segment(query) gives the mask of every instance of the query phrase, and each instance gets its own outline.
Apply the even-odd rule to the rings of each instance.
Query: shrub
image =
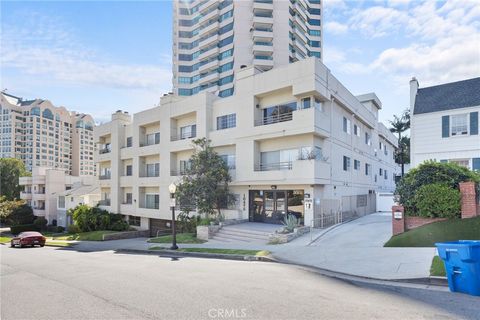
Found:
[[[81,230],[77,225],[73,224],[72,224],[67,227],[68,233],[80,233],[81,231]]]
[[[295,228],[299,225],[299,221],[298,220],[295,216],[290,214],[290,215],[285,216],[284,220],[281,222],[285,225],[284,229],[290,233],[294,231],[294,227]]]
[[[45,230],[48,222],[45,217],[37,217],[33,223],[37,228],[39,230]]]
[[[198,223],[198,225],[203,226],[210,225],[210,224],[213,220],[209,218],[202,218]]]
[[[55,228],[57,228],[56,232],[61,233],[63,233],[65,230],[66,229],[62,226],[58,226]]]
[[[431,161],[426,161],[417,167],[409,171],[399,182],[395,192],[399,197],[399,201],[405,208],[406,215],[418,215],[418,210],[415,204],[415,194],[423,185],[434,184],[442,184],[454,189],[458,189],[460,182],[471,181],[480,182],[480,175],[477,173],[466,168],[453,163],[442,163]]]
[[[177,229],[178,227],[179,232],[184,233],[192,233],[196,234],[196,227],[197,225],[200,221],[200,216],[195,216],[191,217],[184,213],[180,213],[178,216]]]
[[[12,234],[16,235],[22,232],[29,231],[40,231],[40,229],[34,224],[22,224],[24,225],[19,225],[11,226],[10,229]]]
[[[460,217],[461,205],[461,196],[459,190],[455,189],[443,184],[429,184],[421,186],[417,191],[414,197],[414,203],[419,215],[425,217],[432,217],[451,218]]]
[[[110,227],[109,229],[115,231],[125,231],[129,229],[129,225],[126,221],[122,220],[121,220],[114,222]]]
[[[8,220],[11,225],[15,225],[32,224],[34,221],[36,217],[34,216],[33,211],[31,207],[25,204],[23,204],[19,206],[15,206],[12,210],[8,218]]]
[[[49,225],[48,225],[46,229],[48,232],[57,233],[61,233],[65,231],[65,228],[61,226]]]

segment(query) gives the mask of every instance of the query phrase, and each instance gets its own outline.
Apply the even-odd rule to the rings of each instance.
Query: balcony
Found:
[[[293,164],[290,160],[289,162],[268,163],[262,163],[258,165],[255,169],[255,171],[267,171],[286,170],[292,170],[293,166]]]
[[[269,125],[281,122],[290,121],[293,119],[293,112],[287,112],[289,113],[284,113],[282,114],[265,117],[261,118],[263,119],[257,120],[255,122],[255,126]]]
[[[273,39],[273,29],[269,28],[255,28],[252,35],[255,41],[262,41],[260,40],[265,39],[269,40]]]
[[[107,180],[111,179],[111,173],[107,173],[99,176],[99,180]]]
[[[110,153],[111,151],[111,149],[109,148],[101,148],[103,149],[99,149],[99,154],[103,154]]]
[[[32,199],[32,193],[30,192],[21,192],[20,194],[20,198],[23,199]]]
[[[186,170],[171,170],[170,172],[170,176],[183,176],[187,174]]]
[[[109,199],[102,199],[104,200],[100,200],[98,203],[99,206],[110,206],[111,204],[111,200]]]

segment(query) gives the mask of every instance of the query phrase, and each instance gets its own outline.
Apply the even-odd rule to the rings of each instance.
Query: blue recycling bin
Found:
[[[444,262],[449,285],[450,291],[455,292],[460,292],[476,296],[480,296],[480,241],[474,240],[461,240],[457,241],[436,243],[437,249],[440,257]]]

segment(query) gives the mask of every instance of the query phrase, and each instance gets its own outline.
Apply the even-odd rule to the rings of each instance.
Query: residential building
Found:
[[[433,160],[443,162],[453,162],[474,170],[480,170],[480,147],[479,122],[480,102],[480,77],[471,79],[428,87],[420,88],[417,79],[413,78],[410,82],[410,107],[412,111],[411,120],[411,164],[413,168],[427,160]]]
[[[50,101],[41,99],[27,100],[14,96],[1,91],[0,110],[0,158],[17,158],[23,161],[28,171],[32,171],[33,167],[47,167],[61,169],[68,174],[82,176],[95,176],[93,132],[94,124],[93,118],[89,115],[72,112],[63,107],[55,107]]]
[[[75,182],[70,189],[53,194],[56,196],[57,204],[57,225],[66,227],[72,223],[72,217],[67,215],[68,210],[73,209],[79,205],[87,205],[94,208],[100,200],[100,189],[97,184],[90,180],[91,181],[85,181]]]
[[[19,177],[19,184],[24,186],[24,190],[20,193],[20,198],[26,200],[27,204],[32,207],[35,216],[42,216],[46,218],[50,224],[57,222],[57,196],[58,194],[70,189],[76,184],[93,185],[97,182],[94,176],[85,176],[81,177],[77,176],[71,176],[65,173],[65,170],[61,169],[56,169],[44,167],[34,167],[32,171],[32,177]]]
[[[235,94],[227,98],[221,98],[207,91],[187,98],[176,95],[164,95],[159,106],[131,115],[121,111],[114,113],[110,122],[96,127],[95,139],[100,151],[96,158],[102,197],[101,207],[113,212],[128,215],[137,226],[154,231],[169,226],[170,217],[168,184],[179,182],[193,153],[191,139],[203,137],[210,139],[213,148],[226,160],[233,180],[230,186],[237,199],[236,203],[222,211],[226,218],[277,223],[286,211],[297,214],[307,226],[320,211],[325,199],[354,199],[352,211],[363,206],[378,191],[394,191],[394,171],[396,167],[393,156],[398,140],[378,119],[381,103],[374,93],[355,97],[342,85],[318,59],[310,58],[264,72],[253,66],[242,69],[237,73]],[[310,202],[314,205],[304,207],[304,202]]]
[[[185,0],[173,2],[173,94],[187,96],[203,91],[210,91],[221,97],[233,95],[235,72],[243,66],[253,66],[264,71],[312,56],[322,59],[322,4],[320,0],[292,0],[288,1],[258,0]]]

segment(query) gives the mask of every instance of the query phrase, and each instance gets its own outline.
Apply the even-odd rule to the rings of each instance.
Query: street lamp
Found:
[[[170,199],[170,205],[172,213],[172,245],[170,249],[173,250],[177,250],[178,248],[177,244],[176,243],[176,232],[175,213],[175,209],[176,203],[175,199],[176,185],[173,183],[171,183],[168,188],[170,193],[171,198]]]

